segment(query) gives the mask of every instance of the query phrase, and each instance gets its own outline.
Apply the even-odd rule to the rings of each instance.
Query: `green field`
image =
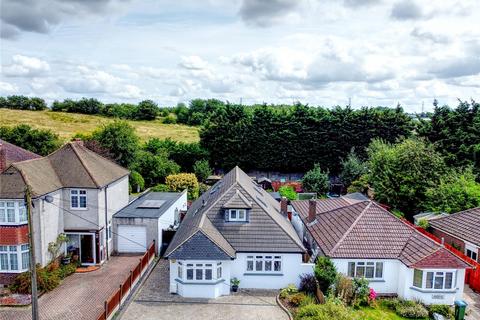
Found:
[[[14,126],[20,124],[27,124],[35,128],[44,129],[49,129],[58,134],[61,139],[68,140],[77,133],[90,133],[100,126],[114,121],[114,119],[101,116],[87,115],[71,113],[44,111],[28,111],[22,110],[0,109],[0,126]],[[146,141],[150,138],[155,137],[163,139],[170,138],[177,141],[188,142],[195,142],[199,140],[198,128],[183,125],[169,124],[162,124],[161,120],[149,121],[135,121],[127,120],[136,130],[142,141]]]

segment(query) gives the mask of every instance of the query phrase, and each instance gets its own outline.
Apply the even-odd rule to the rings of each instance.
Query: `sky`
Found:
[[[171,106],[197,98],[215,98],[236,103],[286,103],[299,102],[328,107],[351,103],[352,107],[379,106],[393,107],[400,103],[407,112],[429,111],[435,98],[442,104],[457,105],[458,100],[478,99],[480,95],[480,0],[236,0],[22,0],[2,0],[0,11],[0,57],[1,61],[0,96],[18,94],[43,97],[48,102],[70,98],[93,97],[105,102],[121,102],[134,103],[150,98],[162,106]]]

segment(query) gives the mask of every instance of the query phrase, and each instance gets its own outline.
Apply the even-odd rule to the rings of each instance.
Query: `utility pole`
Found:
[[[37,284],[36,263],[35,254],[34,237],[32,215],[32,206],[31,193],[30,186],[27,185],[25,192],[25,199],[27,212],[29,233],[29,246],[30,260],[31,282],[31,291],[32,313],[32,320],[39,320],[38,309],[38,303]]]

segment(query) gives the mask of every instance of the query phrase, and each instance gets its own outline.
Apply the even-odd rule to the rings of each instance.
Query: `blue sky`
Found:
[[[1,64],[0,95],[21,94],[44,97],[47,101],[68,98],[95,97],[105,102],[121,101],[134,102],[149,98],[164,106],[201,97],[248,103],[290,103],[294,101],[324,106],[345,105],[351,99],[353,107],[377,105],[394,106],[400,103],[408,111],[420,111],[423,102],[428,111],[435,97],[442,103],[454,105],[458,99],[478,98],[480,91],[480,28],[474,28],[480,20],[480,2],[473,0],[444,0],[440,1],[412,0],[272,0],[203,1],[87,0],[2,0],[1,5]]]

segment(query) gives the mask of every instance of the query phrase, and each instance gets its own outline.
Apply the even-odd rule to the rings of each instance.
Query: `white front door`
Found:
[[[124,225],[118,225],[118,252],[122,253],[145,252],[147,247],[146,234],[146,226]]]

